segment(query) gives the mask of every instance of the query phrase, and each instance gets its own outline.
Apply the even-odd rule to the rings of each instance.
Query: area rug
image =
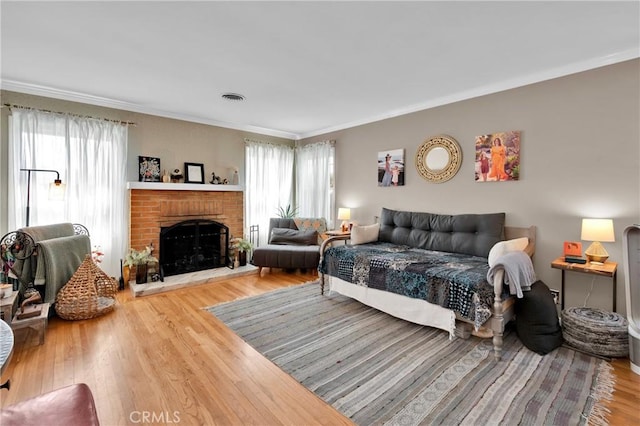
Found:
[[[351,299],[335,294],[321,296],[318,283],[313,282],[287,288],[206,308],[258,351],[317,395],[359,425],[387,424],[394,425],[446,424],[489,425],[507,424],[542,425],[606,424],[606,409],[599,403],[611,397],[614,382],[610,365],[605,361],[562,347],[542,357],[523,346],[514,332],[506,332],[502,361],[494,361],[491,339],[470,338],[450,340],[447,332],[406,322],[375,310]]]

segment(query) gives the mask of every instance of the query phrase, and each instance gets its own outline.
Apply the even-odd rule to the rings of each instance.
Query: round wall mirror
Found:
[[[462,153],[459,145],[455,139],[445,135],[441,135],[427,140],[419,147],[416,156],[416,167],[420,175],[428,181],[436,183],[441,183],[449,180],[454,177],[461,165],[462,159]]]

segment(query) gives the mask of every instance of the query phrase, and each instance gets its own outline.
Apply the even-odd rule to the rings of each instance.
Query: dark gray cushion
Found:
[[[272,228],[269,244],[284,245],[317,245],[318,241],[318,233],[314,230],[299,230],[284,228]]]
[[[318,267],[320,255],[319,252],[319,246],[315,245],[304,246],[290,245],[269,245],[256,248],[253,253],[253,258],[252,262],[255,266],[264,267],[269,267],[291,269],[301,268],[308,269],[315,269]]]
[[[488,253],[494,244],[504,239],[504,231],[505,213],[473,214],[447,215],[417,212],[397,211],[383,208],[380,220],[381,225],[378,241],[387,242],[431,250],[465,254],[482,257],[488,257]]]
[[[559,323],[556,307],[553,297],[547,285],[541,281],[537,281],[531,285],[531,290],[523,293],[523,299],[516,299],[515,307],[517,335],[525,346],[529,349],[539,354],[544,355],[552,351],[563,344],[562,330]]]

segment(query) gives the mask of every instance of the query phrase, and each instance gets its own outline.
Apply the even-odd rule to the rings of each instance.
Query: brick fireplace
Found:
[[[238,190],[230,190],[231,186],[220,185],[220,189],[214,188],[216,185],[173,184],[151,183],[130,183],[130,221],[129,246],[139,250],[153,243],[155,257],[160,258],[160,232],[162,227],[168,227],[180,222],[191,219],[207,219],[222,223],[229,228],[230,237],[242,237],[244,227],[243,214],[244,210],[242,190],[237,186]],[[173,188],[182,188],[174,191]]]

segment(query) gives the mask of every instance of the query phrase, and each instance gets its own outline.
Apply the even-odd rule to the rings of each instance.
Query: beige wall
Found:
[[[371,223],[382,207],[397,209],[449,214],[505,211],[508,225],[519,226],[536,225],[538,242],[534,265],[539,278],[552,288],[560,289],[560,271],[550,268],[550,262],[561,254],[563,240],[580,240],[581,217],[606,217],[614,219],[616,243],[604,243],[612,261],[619,262],[617,310],[624,313],[624,276],[622,272],[622,233],[626,226],[640,222],[640,82],[640,60],[634,60],[549,81],[456,103],[307,139],[303,143],[335,138],[337,160],[336,181],[337,207],[352,207],[352,216],[361,223]],[[480,183],[474,181],[474,136],[506,130],[522,130],[521,175],[520,181]],[[439,134],[447,134],[458,140],[463,152],[461,171],[450,181],[439,184],[427,183],[416,171],[414,158],[418,147],[424,140]],[[404,147],[406,163],[406,187],[377,187],[377,152]],[[591,284],[591,277],[567,272],[566,306],[582,306]],[[588,305],[611,310],[612,287],[610,279],[600,277],[596,278]]]

